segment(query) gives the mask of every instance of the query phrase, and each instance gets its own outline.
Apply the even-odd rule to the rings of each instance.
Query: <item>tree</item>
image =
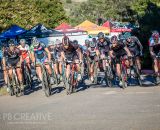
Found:
[[[68,19],[65,14],[62,3],[58,0],[6,0],[8,1],[2,0],[0,4],[1,11],[0,12],[0,29],[2,30],[13,24],[17,24],[25,28],[27,28],[31,26],[33,26],[38,23],[42,23],[46,25],[47,26],[52,28],[56,26],[60,23],[64,21],[67,21]]]

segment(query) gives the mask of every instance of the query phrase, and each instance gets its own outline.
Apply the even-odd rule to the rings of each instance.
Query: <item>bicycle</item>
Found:
[[[45,65],[48,65],[50,63],[43,63],[45,64],[41,64],[35,65],[37,66],[35,67],[40,66],[42,70],[42,86],[46,97],[49,97],[51,94],[51,89],[50,78],[47,70],[46,69]]]
[[[127,77],[128,79],[127,74],[126,63],[125,65],[126,60],[129,60],[126,58],[121,57],[120,59],[120,63],[121,75],[120,77],[122,81],[122,87],[124,90],[127,86]]]
[[[16,72],[16,68],[21,68],[19,67],[10,67],[8,68],[12,69],[12,75],[11,79],[7,73],[7,87],[8,87],[10,91],[9,92],[10,96],[16,95],[16,97],[18,97],[24,95],[24,90],[23,92],[20,86],[20,82],[19,84],[18,78]]]
[[[93,60],[92,62],[90,58],[89,61],[89,62],[91,65],[92,63],[94,67],[93,71],[94,69],[93,78],[94,79],[93,82],[94,84],[98,84],[98,66],[97,61],[99,64],[99,58],[98,61]],[[88,65],[89,67],[89,73],[90,71],[90,65]],[[91,75],[90,74],[90,76],[91,76]]]
[[[24,81],[26,85],[27,86],[31,89],[33,89],[32,84],[31,74],[29,73],[29,69],[26,64],[27,64],[25,60],[24,61],[22,65],[23,69],[22,68],[23,71]]]
[[[78,85],[78,79],[77,81],[78,71],[77,66],[75,62],[71,61],[66,61],[67,64],[70,64],[70,69],[71,71],[68,80],[67,78],[65,84],[66,88],[66,92],[68,96],[69,95],[73,93],[75,89]],[[66,65],[65,63],[65,67],[66,69]]]
[[[114,76],[113,73],[112,69],[111,65],[112,67],[110,60],[111,60],[109,56],[107,56],[107,57],[103,59],[104,65],[104,70],[106,82],[108,87],[112,87],[113,85]]]
[[[158,70],[160,70],[160,52],[156,55],[156,58],[158,60]],[[158,85],[159,84],[159,81],[157,81],[157,79],[155,80],[155,85]],[[156,75],[156,79],[158,76]],[[158,71],[159,72],[159,71]]]
[[[130,77],[132,75],[137,78],[138,83],[141,87],[142,85],[142,81],[140,75],[141,77],[140,73],[140,69],[139,71],[138,66],[136,60],[136,56],[134,56],[132,57],[133,65],[133,69],[135,73],[135,75],[131,74],[131,70],[130,73]],[[132,68],[131,69],[132,71]]]

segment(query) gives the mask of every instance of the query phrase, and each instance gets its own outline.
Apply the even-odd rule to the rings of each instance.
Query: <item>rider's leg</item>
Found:
[[[54,70],[57,76],[59,74],[58,69],[58,63],[56,63],[52,66],[54,66]]]
[[[159,76],[158,69],[158,60],[156,59],[154,59],[154,69],[156,76]]]
[[[70,71],[70,65],[69,63],[66,67],[66,74],[67,80],[69,77],[71,69]]]
[[[40,66],[36,66],[36,72],[40,80],[41,82],[43,78],[42,75],[42,71]]]
[[[49,75],[52,76],[52,72],[51,68],[47,63],[45,66],[47,70]]]
[[[7,84],[7,68],[5,67],[3,67],[3,72],[5,84]]]
[[[93,77],[94,73],[94,64],[92,62],[90,65],[90,77],[92,82],[94,79],[94,75]]]
[[[16,71],[19,82],[22,83],[23,81],[22,71],[21,68],[16,68]]]
[[[141,70],[141,62],[140,57],[136,57],[136,62],[138,66],[138,69]]]
[[[118,64],[120,63],[116,64],[116,70],[118,77],[121,77],[121,73],[120,64]]]
[[[28,68],[30,75],[31,73],[31,63],[29,58],[26,59],[27,67]]]

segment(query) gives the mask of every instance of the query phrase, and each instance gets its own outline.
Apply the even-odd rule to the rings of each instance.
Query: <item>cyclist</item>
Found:
[[[136,59],[135,59],[138,66],[138,68],[141,72],[141,63],[140,56],[142,56],[143,47],[141,43],[140,42],[137,37],[133,36],[130,36],[132,35],[128,32],[127,32],[124,34],[125,40],[126,38],[125,42],[124,42],[132,54],[132,55],[136,57]]]
[[[62,48],[61,55],[62,59],[66,60],[66,61],[72,61],[76,63],[77,65],[78,70],[80,70],[80,65],[78,65],[82,63],[82,54],[81,49],[77,46],[73,45],[73,44],[69,39],[67,36],[64,36],[62,40]],[[70,64],[67,62],[66,73],[67,80],[69,78],[70,72],[71,71],[70,68]],[[79,71],[78,76],[77,80],[78,79],[79,82],[81,79],[81,75]]]
[[[91,42],[87,39],[86,38],[85,43],[86,48],[88,48],[90,43]]]
[[[46,65],[45,66],[47,70],[49,75],[50,75],[51,83],[51,85],[54,81],[53,77],[52,76],[52,71],[49,65],[50,64],[46,64],[45,63],[51,62],[51,55],[48,49],[44,44],[39,42],[36,38],[33,38],[32,41],[31,49],[32,53],[31,52],[32,58],[32,60],[36,68],[36,72],[41,82],[43,80],[41,67],[39,66],[42,64],[44,64]]]
[[[90,70],[89,68],[90,74],[90,78],[93,83],[94,79],[94,62],[96,62],[96,67],[98,67],[98,61],[100,54],[99,50],[97,49],[96,42],[90,42],[90,44],[88,50],[87,56],[89,59],[88,63],[89,61],[89,66]]]
[[[55,45],[55,42],[49,42],[48,47],[49,52],[50,50],[51,55],[51,59],[53,62],[53,67],[58,80],[58,84],[59,83],[60,77],[58,65],[58,59],[59,57],[58,52]]]
[[[22,62],[23,63],[25,61],[29,71],[29,72],[31,76],[31,67],[30,54],[30,50],[29,45],[26,44],[26,40],[25,39],[21,39],[20,41],[20,45],[18,47],[20,51]]]
[[[102,57],[100,57],[102,61],[103,69],[104,71],[105,67],[104,68],[105,64],[105,63],[103,59],[107,58],[105,57],[109,55],[108,52],[109,54],[110,44],[110,40],[106,37],[105,37],[104,33],[101,32],[99,33],[98,34],[97,47],[100,52],[100,56]]]
[[[22,60],[20,56],[20,51],[15,45],[13,40],[10,40],[9,43],[9,47],[5,48],[4,51],[3,61],[4,77],[6,85],[7,83],[7,75],[8,74],[10,78],[12,77],[12,72],[13,74],[11,67],[16,67],[16,71],[17,75],[20,85],[21,90],[23,93],[24,89],[23,82],[23,77],[21,67]],[[11,88],[7,88],[8,93],[10,91],[9,89]],[[8,73],[7,72],[7,68],[8,69]]]
[[[121,86],[122,86],[121,71],[120,65],[121,59],[121,57],[125,57],[127,55],[129,57],[133,56],[131,54],[131,53],[127,47],[126,45],[119,41],[118,40],[117,36],[112,36],[111,39],[111,43],[112,43],[110,47],[110,56],[113,58],[116,65],[116,71],[120,81],[119,84]],[[129,64],[129,61],[126,61],[126,64]]]
[[[160,77],[159,70],[158,63],[159,65],[158,60],[156,57],[156,56],[160,56],[160,37],[158,31],[154,31],[151,38],[150,37],[149,44],[149,48],[151,56],[154,62],[154,70],[156,74],[157,78],[157,81],[159,81],[159,75]]]

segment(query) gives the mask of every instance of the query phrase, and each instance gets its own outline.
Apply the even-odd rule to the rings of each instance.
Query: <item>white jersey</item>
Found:
[[[29,51],[30,50],[29,45],[26,44],[25,47],[23,47],[20,45],[17,47],[21,50],[19,51]]]

